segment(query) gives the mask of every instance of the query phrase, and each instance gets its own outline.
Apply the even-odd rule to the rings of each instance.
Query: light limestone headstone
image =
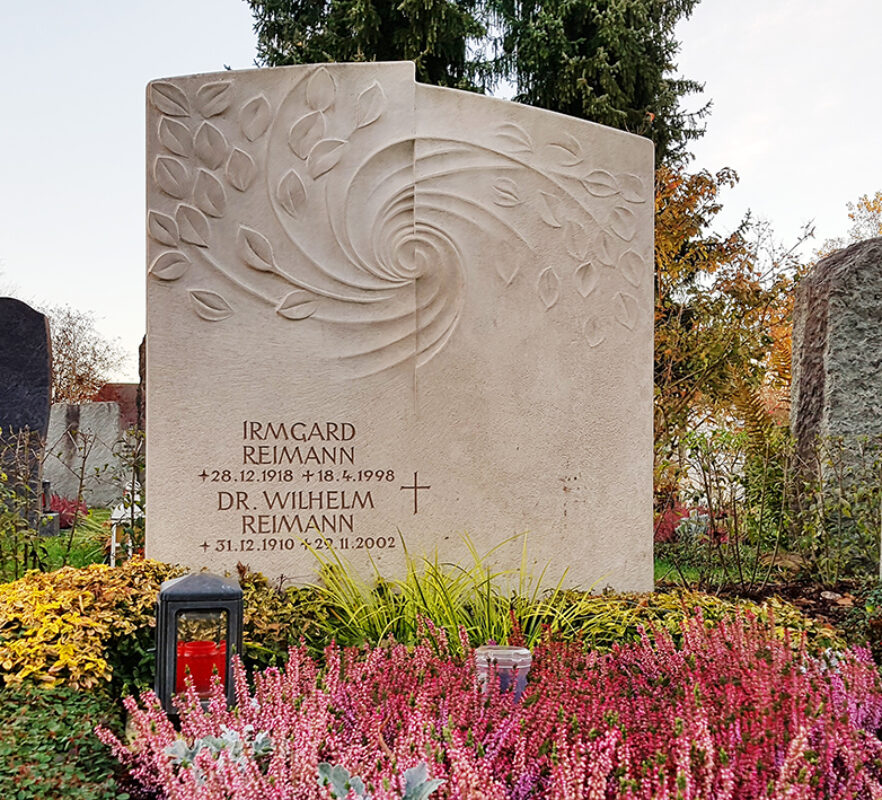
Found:
[[[153,82],[148,87],[147,555],[168,561],[229,571],[240,561],[267,574],[307,582],[315,573],[314,551],[327,557],[329,546],[364,572],[373,563],[382,575],[402,574],[405,552],[468,564],[464,533],[481,553],[526,532],[530,570],[554,582],[567,567],[566,585],[646,589],[652,587],[652,144],[643,138],[553,113],[468,93],[415,84],[412,63],[319,65],[181,77]],[[499,547],[492,557],[502,566],[518,567],[523,542],[518,538]]]

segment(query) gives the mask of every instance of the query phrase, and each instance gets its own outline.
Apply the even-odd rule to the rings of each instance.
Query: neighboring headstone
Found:
[[[91,402],[97,403],[108,402],[116,403],[119,407],[120,413],[120,425],[123,430],[139,429],[139,408],[138,397],[140,390],[139,384],[131,383],[107,383],[91,398]]]
[[[52,374],[51,363],[51,343],[47,317],[15,298],[3,297],[0,301],[0,458],[3,470],[7,475],[7,485],[15,486],[23,502],[32,528],[39,525],[42,491],[41,463],[48,424]]]
[[[797,443],[797,452],[810,470],[817,461],[813,456],[819,440],[841,437],[847,446],[861,438],[882,435],[882,238],[875,238],[851,246],[820,260],[799,283],[796,292],[794,310],[791,407],[791,424]]]
[[[120,459],[121,445],[125,427],[122,423],[120,407],[116,402],[96,402],[80,404],[52,404],[43,477],[51,481],[53,493],[65,498],[77,499],[81,472],[83,477],[83,500],[89,507],[110,508],[118,503],[130,478],[124,459]]]
[[[413,64],[314,65],[172,78],[148,86],[147,555],[222,572],[241,562],[270,575],[311,581],[317,563],[307,547],[327,557],[329,547],[364,570],[372,564],[384,575],[403,574],[405,552],[468,563],[463,533],[503,566],[518,568],[524,532],[531,571],[555,582],[567,567],[566,584],[644,590],[652,588],[652,520],[653,150],[649,140],[581,120],[474,94],[415,84]]]

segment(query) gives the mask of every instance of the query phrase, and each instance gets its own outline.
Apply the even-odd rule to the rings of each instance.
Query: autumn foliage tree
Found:
[[[764,250],[763,229],[747,219],[725,236],[713,232],[713,222],[721,209],[719,194],[738,180],[734,172],[727,169],[714,174],[704,171],[692,174],[662,166],[656,173],[655,435],[657,488],[670,490],[678,484],[683,438],[688,432],[709,421],[736,424],[745,407],[746,390],[759,391],[781,379],[789,381],[789,306],[795,266],[787,254]]]

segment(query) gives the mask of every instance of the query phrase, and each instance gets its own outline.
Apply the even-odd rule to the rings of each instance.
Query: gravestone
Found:
[[[518,568],[525,533],[530,571],[553,582],[568,568],[566,584],[644,590],[652,588],[652,511],[653,148],[648,140],[581,120],[474,94],[416,84],[412,63],[312,65],[170,78],[148,85],[147,556],[223,572],[242,562],[265,573],[302,582],[314,579],[317,556],[330,557],[329,548],[359,569],[401,576],[407,552],[467,564],[465,536],[499,565]]]
[[[4,297],[0,299],[0,467],[7,474],[6,487],[15,489],[19,500],[14,504],[22,509],[32,528],[39,524],[41,508],[41,465],[49,418],[52,373],[51,366],[51,343],[47,318],[25,303],[14,298]]]
[[[44,477],[51,481],[53,493],[68,499],[76,499],[80,491],[80,478],[82,473],[82,498],[88,507],[107,508],[114,506],[121,500],[124,488],[131,481],[131,472],[121,455],[125,429],[121,408],[117,402],[90,402],[79,404],[55,403],[51,408],[44,465]]]
[[[817,460],[814,455],[818,442],[833,438],[842,440],[846,451],[862,438],[882,436],[882,238],[874,238],[851,246],[819,261],[797,286],[794,307],[791,408],[791,424],[801,462],[807,471],[817,471]]]

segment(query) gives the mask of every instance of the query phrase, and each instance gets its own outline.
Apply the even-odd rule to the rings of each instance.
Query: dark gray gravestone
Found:
[[[45,439],[48,430],[52,373],[51,368],[51,348],[48,320],[44,315],[19,300],[4,297],[0,299],[0,432],[0,454],[7,477],[7,487],[16,490],[31,526],[39,525],[40,499],[42,494],[41,468]]]

